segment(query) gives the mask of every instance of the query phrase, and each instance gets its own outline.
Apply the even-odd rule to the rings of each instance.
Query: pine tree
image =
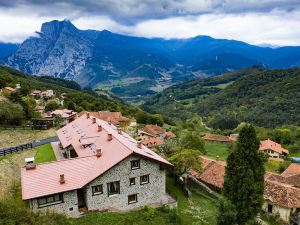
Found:
[[[254,218],[261,209],[263,201],[264,181],[264,175],[265,171],[264,164],[266,160],[265,156],[259,152],[259,143],[254,127],[250,125],[246,125],[240,132],[236,149],[230,154],[227,160],[227,164],[223,189],[223,195],[233,204],[234,204],[237,211],[237,222],[241,225]]]

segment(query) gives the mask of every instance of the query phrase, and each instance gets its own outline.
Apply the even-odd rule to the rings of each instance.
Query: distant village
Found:
[[[48,163],[36,164],[34,158],[25,159],[25,164],[21,171],[22,199],[29,201],[31,210],[38,211],[46,211],[51,210],[71,216],[77,216],[89,211],[123,211],[135,209],[147,205],[156,206],[163,205],[176,206],[176,201],[166,191],[165,172],[172,169],[172,164],[166,160],[160,150],[166,143],[177,138],[177,133],[156,124],[137,124],[136,118],[124,116],[121,112],[101,111],[92,112],[86,111],[77,112],[71,109],[61,108],[50,111],[46,110],[47,102],[54,101],[61,107],[67,94],[63,93],[58,96],[53,90],[32,90],[29,95],[37,102],[36,110],[41,116],[32,119],[33,126],[48,129],[55,126],[59,128],[56,132],[59,141],[51,143],[57,161]],[[263,211],[278,217],[286,223],[300,224],[300,164],[292,163],[280,174],[266,172],[264,180],[264,200]],[[211,158],[207,156],[201,156],[199,160],[202,164],[203,169],[201,173],[191,170],[184,175],[187,181],[210,194],[217,196],[221,193],[224,181],[226,162],[218,158]],[[289,151],[274,141],[267,139],[260,142],[259,151],[263,152],[268,156],[268,160],[283,161],[289,156]],[[234,133],[227,136],[208,133],[201,138],[206,143],[236,143],[240,135]],[[0,100],[4,98],[3,94],[12,94],[22,87],[18,84],[14,87],[3,87],[0,92]]]

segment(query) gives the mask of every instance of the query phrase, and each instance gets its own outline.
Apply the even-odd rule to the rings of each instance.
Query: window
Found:
[[[107,184],[108,190],[108,196],[114,195],[116,194],[120,194],[120,182],[118,181],[114,181],[116,182],[112,182]]]
[[[135,185],[135,178],[130,178],[130,186]]]
[[[140,160],[135,160],[131,161],[131,170],[139,169],[140,167]]]
[[[145,176],[141,176],[140,179],[140,183],[141,185],[149,183],[149,175],[143,175]]]
[[[95,196],[93,195],[98,195],[103,194],[103,185],[102,184],[100,185],[92,186],[92,195]]]
[[[137,194],[132,194],[134,195],[129,195],[128,198],[128,204],[132,204],[137,202]]]
[[[51,205],[58,204],[63,202],[63,194],[57,194],[53,195],[50,195],[42,198],[38,198],[37,200],[38,204],[38,207],[41,207]]]

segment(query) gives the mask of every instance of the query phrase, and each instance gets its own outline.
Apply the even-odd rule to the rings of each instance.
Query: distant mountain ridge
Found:
[[[300,65],[300,47],[293,47],[269,48],[250,45],[246,43],[238,41],[212,38],[208,36],[199,36],[192,38],[167,40],[159,38],[147,38],[127,36],[113,33],[109,31],[79,30],[69,21],[55,21],[43,23],[38,37],[31,37],[24,41],[16,51],[12,53],[5,61],[6,65],[16,68],[30,74],[47,75],[75,80],[83,86],[89,86],[93,87],[98,83],[104,81],[132,77],[154,80],[169,80],[173,82],[182,81],[205,75],[213,75],[255,65],[262,65],[268,68],[287,68]]]

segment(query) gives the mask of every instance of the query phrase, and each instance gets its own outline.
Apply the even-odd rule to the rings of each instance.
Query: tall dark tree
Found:
[[[246,125],[241,129],[238,140],[236,149],[228,156],[223,191],[224,197],[234,204],[237,211],[237,222],[241,225],[254,218],[261,209],[263,201],[264,181],[264,176],[265,170],[264,165],[266,158],[263,154],[259,152],[259,141],[256,135],[255,128],[251,125]]]

